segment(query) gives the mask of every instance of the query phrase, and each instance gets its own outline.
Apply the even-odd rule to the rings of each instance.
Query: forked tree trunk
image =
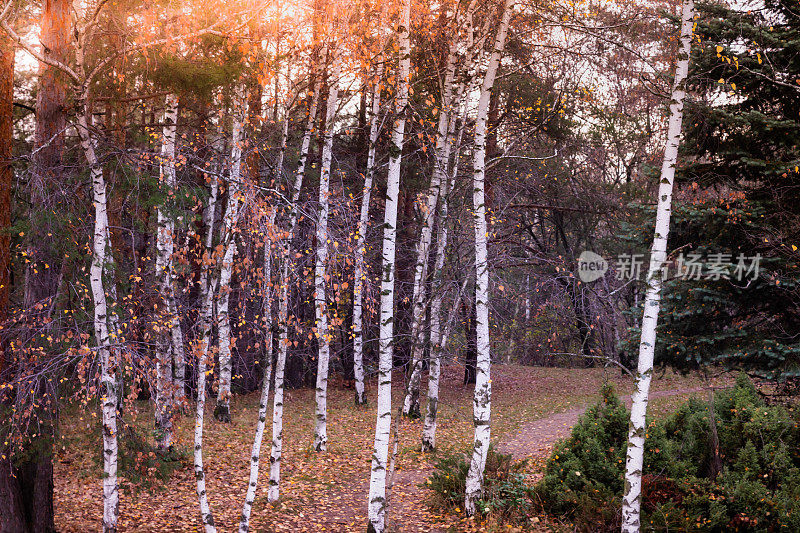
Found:
[[[78,116],[78,130],[84,155],[90,169],[95,216],[93,235],[93,252],[90,270],[90,283],[94,308],[94,327],[100,362],[100,389],[102,397],[103,455],[103,529],[105,533],[115,533],[117,529],[119,500],[117,477],[118,444],[117,439],[117,405],[118,399],[117,382],[114,375],[117,361],[112,357],[111,334],[118,340],[113,311],[109,307],[107,296],[116,292],[108,285],[114,281],[105,281],[107,266],[107,250],[110,246],[108,223],[106,186],[101,165],[96,155],[95,140],[91,134],[90,125],[91,111],[85,98],[81,103],[81,112]]]
[[[200,284],[201,296],[200,327],[199,341],[195,344],[195,353],[197,360],[197,396],[194,441],[194,464],[196,483],[200,514],[205,533],[216,533],[213,515],[208,501],[205,484],[205,476],[203,460],[203,437],[206,394],[206,382],[209,352],[212,328],[213,302],[217,281],[214,275],[213,249],[214,221],[219,187],[216,177],[212,179],[209,202],[204,214],[204,219],[207,230],[205,241],[205,251],[201,266]]]
[[[438,409],[439,382],[441,371],[441,359],[443,348],[443,336],[441,318],[444,293],[443,286],[443,273],[448,237],[449,196],[455,184],[455,174],[444,180],[444,186],[441,195],[441,205],[439,215],[435,262],[431,290],[433,296],[430,313],[430,345],[428,388],[428,403],[422,431],[422,451],[431,451],[435,449],[435,437]]]
[[[672,192],[681,134],[686,81],[693,36],[694,0],[685,0],[682,7],[681,42],[671,98],[666,147],[661,171],[657,203],[656,222],[648,272],[647,288],[644,302],[638,365],[632,402],[627,447],[624,491],[622,503],[622,533],[633,533],[640,531],[641,521],[640,517],[643,459],[646,429],[646,415],[656,342],[656,328],[660,306],[663,266],[666,259],[667,241],[670,223]]]
[[[383,533],[385,526],[386,483],[387,461],[391,422],[391,380],[392,376],[395,266],[398,202],[400,175],[409,89],[410,63],[410,0],[403,0],[397,34],[399,51],[398,80],[395,110],[396,116],[393,124],[389,152],[389,164],[385,205],[384,230],[382,248],[381,298],[379,325],[379,355],[377,412],[368,504],[368,531]]]
[[[501,21],[481,89],[476,118],[474,147],[473,174],[473,201],[475,228],[476,292],[475,301],[477,344],[477,357],[475,391],[473,402],[473,416],[475,427],[474,445],[466,482],[465,511],[468,516],[475,513],[476,503],[482,494],[484,470],[490,442],[490,415],[491,401],[489,315],[488,305],[489,295],[489,279],[487,249],[488,234],[486,216],[485,193],[485,168],[487,112],[492,89],[504,47],[509,24],[514,6],[514,0],[505,0]]]
[[[424,206],[422,226],[417,246],[412,300],[413,304],[411,333],[412,345],[412,361],[408,384],[403,406],[403,415],[414,418],[420,418],[419,396],[424,348],[422,330],[426,308],[426,281],[436,208],[440,194],[442,180],[446,178],[446,172],[450,146],[447,141],[452,93],[452,86],[456,68],[457,38],[450,44],[443,87],[442,102],[438,123],[435,147],[435,157],[433,170],[425,205]]]
[[[275,380],[273,400],[273,413],[270,476],[267,500],[274,503],[280,496],[280,471],[283,443],[283,408],[285,365],[289,345],[288,330],[288,313],[290,289],[290,275],[293,270],[294,262],[291,257],[292,247],[297,225],[299,199],[305,174],[305,170],[321,87],[321,74],[317,73],[310,104],[305,131],[301,142],[300,155],[293,185],[287,233],[284,239],[283,252],[283,262],[280,282],[281,290],[278,315],[279,339],[279,349],[275,367]]]
[[[448,154],[455,145],[456,150],[452,167],[448,167],[448,176],[442,192],[437,239],[436,256],[431,291],[433,296],[430,314],[430,337],[431,349],[429,358],[428,399],[427,408],[422,431],[422,451],[433,451],[437,447],[435,438],[437,423],[440,379],[441,373],[441,360],[449,330],[459,306],[460,299],[468,278],[464,282],[455,299],[444,328],[442,328],[442,305],[444,296],[443,281],[443,271],[448,239],[449,198],[453,191],[458,170],[459,150],[465,117],[462,117],[458,135],[454,136],[457,119],[451,119],[447,139],[449,145]],[[459,89],[458,98],[460,101],[466,85],[462,83]],[[460,105],[466,111],[468,97],[464,99]]]
[[[217,302],[217,312],[219,339],[219,383],[214,417],[222,422],[230,422],[231,418],[230,408],[232,369],[231,346],[231,326],[229,310],[230,298],[230,283],[233,272],[236,249],[235,229],[239,218],[239,208],[242,168],[242,152],[244,141],[244,122],[247,115],[247,101],[243,84],[238,84],[235,89],[235,96],[231,144],[231,157],[228,184],[228,196],[226,209],[223,221],[223,238],[226,242],[225,251],[221,266]]]
[[[268,411],[268,404],[272,367],[273,345],[272,322],[272,306],[273,294],[271,281],[272,265],[272,238],[277,210],[273,206],[264,234],[263,291],[264,339],[265,346],[264,363],[258,419],[251,451],[250,472],[248,486],[239,526],[239,533],[248,533],[250,517],[256,494],[261,454],[261,449]]]
[[[360,215],[356,243],[354,264],[353,343],[354,376],[355,380],[355,405],[365,405],[367,402],[365,394],[363,356],[363,294],[366,282],[365,261],[367,228],[369,220],[369,209],[375,172],[375,160],[377,140],[379,135],[379,116],[381,104],[381,86],[384,68],[382,54],[379,54],[371,99],[369,143],[362,196]],[[378,28],[382,28],[387,4],[383,2]],[[384,42],[379,43],[382,50]]]
[[[175,325],[180,328],[178,317],[173,313],[175,306],[173,291],[173,262],[175,225],[173,216],[175,177],[176,129],[178,111],[178,100],[176,95],[170,93],[166,98],[162,133],[163,137],[160,164],[160,187],[165,202],[157,209],[157,228],[156,243],[157,253],[155,269],[162,301],[161,312],[157,317],[156,329],[159,334],[156,349],[156,370],[157,374],[156,409],[157,447],[164,450],[172,447],[172,441],[174,398],[174,388],[172,366],[172,352],[178,347],[182,352],[182,346],[176,347],[173,342]]]
[[[326,268],[329,236],[328,231],[330,175],[332,158],[333,130],[333,123],[338,102],[338,79],[340,72],[340,60],[338,56],[333,59],[332,77],[329,81],[329,91],[327,99],[324,140],[322,152],[322,163],[319,190],[319,210],[316,236],[317,240],[315,270],[315,290],[314,294],[318,345],[318,362],[316,382],[314,447],[316,451],[325,451],[327,447],[327,390],[331,340],[332,336],[329,332],[329,326],[326,296]],[[338,54],[335,49],[332,54]]]
[[[427,308],[426,285],[435,211],[443,181],[448,180],[448,169],[456,120],[453,116],[454,102],[460,102],[464,93],[467,80],[462,78],[454,93],[453,88],[457,70],[458,46],[458,33],[449,48],[442,91],[442,106],[439,116],[435,148],[435,157],[433,173],[424,210],[423,224],[416,250],[417,256],[413,289],[413,306],[411,331],[412,345],[412,361],[407,390],[404,400],[403,415],[415,418],[420,417],[420,384],[423,364],[424,348],[422,330]],[[473,65],[471,64],[476,52],[474,48],[474,30],[472,26],[472,18],[477,5],[477,0],[472,0],[456,22],[457,32],[461,30],[464,19],[467,23],[468,50],[464,60],[463,68],[465,79]]]

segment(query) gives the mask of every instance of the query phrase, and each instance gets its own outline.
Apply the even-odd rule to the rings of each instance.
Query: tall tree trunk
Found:
[[[449,196],[455,184],[454,175],[445,180],[441,198],[434,268],[431,290],[433,296],[430,313],[430,342],[431,346],[429,359],[428,398],[427,409],[422,432],[422,451],[431,451],[435,450],[435,437],[438,407],[439,382],[441,369],[441,357],[443,348],[441,316],[444,293],[443,284],[443,275],[445,256],[447,248],[448,232]]]
[[[389,164],[385,205],[384,231],[382,249],[381,302],[379,324],[379,358],[377,412],[368,504],[368,531],[382,533],[385,529],[386,478],[388,450],[391,422],[391,382],[393,361],[394,289],[398,201],[402,155],[405,132],[410,72],[410,0],[403,0],[397,34],[399,51],[398,84],[395,105],[396,116],[393,124],[389,152]]]
[[[268,411],[268,401],[272,369],[273,344],[272,321],[272,306],[273,294],[271,280],[272,266],[272,238],[277,210],[273,206],[264,234],[263,291],[264,339],[265,346],[264,363],[258,419],[256,426],[254,439],[251,451],[251,457],[249,481],[240,521],[239,533],[248,533],[250,516],[256,493],[261,453],[261,449]]]
[[[13,182],[13,168],[11,163],[13,139],[13,97],[14,47],[12,41],[6,37],[4,33],[0,33],[0,324],[9,317],[10,271],[10,259],[11,189]],[[23,497],[18,475],[12,467],[11,448],[7,443],[0,446],[0,532],[25,532],[31,530],[26,524]],[[5,367],[4,351],[6,347],[4,336],[0,336],[0,381]],[[8,436],[0,430],[0,442],[8,442]]]
[[[281,290],[278,315],[279,339],[279,349],[275,367],[275,380],[273,400],[273,415],[270,475],[268,494],[268,502],[274,502],[280,497],[280,470],[283,442],[283,405],[285,368],[289,342],[288,333],[289,329],[288,314],[290,287],[290,275],[293,270],[294,262],[291,257],[292,246],[297,227],[300,194],[305,174],[305,171],[321,88],[321,76],[318,71],[313,87],[305,131],[301,142],[300,155],[293,185],[289,215],[288,229],[284,242],[282,271],[280,280]],[[288,111],[286,119],[288,122]]]
[[[14,43],[4,33],[0,31],[0,324],[9,317],[9,301],[11,277],[11,251],[10,247],[11,203],[11,193],[14,177],[12,162],[13,134],[13,88],[15,53]],[[0,374],[2,374],[4,363],[4,345],[0,341]]]
[[[426,312],[426,293],[425,286],[429,261],[429,254],[432,238],[435,212],[440,193],[442,178],[446,179],[450,145],[448,141],[449,124],[451,113],[452,88],[456,67],[458,37],[456,37],[450,45],[448,53],[436,139],[434,166],[425,205],[423,209],[423,221],[419,240],[416,247],[417,257],[415,265],[413,292],[412,300],[413,304],[411,334],[412,346],[412,361],[407,390],[404,400],[403,415],[414,418],[420,418],[419,394],[424,350],[422,327]]]
[[[174,388],[172,366],[172,354],[177,349],[182,351],[183,347],[174,345],[175,336],[173,332],[176,326],[180,329],[179,319],[173,312],[175,308],[173,289],[173,271],[174,235],[175,227],[173,215],[174,208],[175,170],[176,128],[178,113],[178,98],[173,94],[168,94],[165,101],[165,107],[160,167],[160,187],[165,203],[157,209],[157,237],[156,277],[159,281],[160,294],[162,299],[162,312],[156,325],[160,334],[156,349],[157,383],[156,411],[157,443],[160,450],[169,449],[172,445],[172,436],[174,401]]]
[[[474,514],[477,500],[481,497],[485,464],[489,446],[490,434],[490,415],[491,401],[489,315],[488,305],[489,295],[489,279],[487,249],[488,234],[486,216],[485,187],[486,126],[489,100],[503,50],[515,0],[505,0],[501,21],[481,89],[476,118],[473,167],[473,201],[475,228],[476,293],[475,298],[477,345],[477,371],[473,404],[473,416],[475,427],[474,447],[466,482],[465,511],[468,516]]]
[[[204,212],[203,216],[207,230],[204,246],[205,250],[201,266],[200,284],[201,296],[200,327],[200,334],[194,350],[197,360],[197,396],[194,441],[194,465],[199,508],[205,533],[216,533],[213,514],[208,501],[205,484],[205,476],[203,460],[203,437],[206,394],[206,381],[210,340],[211,342],[213,303],[217,280],[212,269],[213,243],[215,213],[219,187],[216,176],[211,182],[209,202]]]
[[[355,405],[365,405],[367,401],[365,394],[363,356],[363,294],[366,280],[365,263],[367,228],[369,220],[369,209],[375,172],[375,163],[376,147],[380,129],[379,118],[381,103],[381,86],[384,68],[383,55],[379,53],[374,82],[372,88],[371,98],[369,142],[362,196],[354,263],[353,318],[353,353],[355,388]],[[382,3],[381,14],[377,28],[382,28],[386,9],[386,3]],[[382,40],[380,44],[381,50],[384,44]]]
[[[317,241],[315,271],[315,303],[316,323],[319,351],[316,383],[314,447],[316,451],[325,451],[327,446],[327,390],[331,340],[332,336],[329,332],[329,328],[326,295],[326,268],[329,236],[328,231],[330,174],[332,158],[333,132],[333,123],[338,103],[338,80],[340,73],[340,61],[337,50],[333,50],[334,57],[333,61],[332,76],[328,83],[329,89],[326,108],[324,140],[322,152],[322,163],[319,190],[319,211],[316,237]]]
[[[34,322],[30,324],[31,330],[41,328],[49,335],[58,336],[52,330],[54,322],[47,324],[45,313],[36,311],[52,309],[58,296],[63,254],[58,248],[54,237],[63,234],[62,213],[68,204],[63,191],[68,190],[60,182],[63,172],[63,153],[65,144],[67,79],[55,68],[40,62],[35,121],[34,147],[31,160],[29,229],[26,247],[26,262],[23,305]],[[8,488],[19,492],[11,498],[20,503],[23,515],[8,519],[24,524],[24,531],[54,531],[52,442],[57,415],[52,384],[40,376],[25,386],[47,391],[34,408],[40,424],[30,454],[20,461],[12,461],[0,476],[7,474],[17,478],[8,482]],[[44,0],[42,4],[41,31],[42,54],[49,59],[64,61],[68,56],[70,20],[70,3],[65,0]],[[9,84],[8,108],[3,110],[3,137],[8,136],[2,147],[4,160],[10,159],[13,88],[13,46],[4,44],[3,59],[10,76],[6,78],[4,69],[2,85]],[[2,161],[3,180],[9,179],[9,188],[3,186],[3,196],[11,194],[10,182],[14,173],[9,162]],[[8,289],[9,264],[3,265],[4,293]],[[31,353],[30,365],[41,361],[42,356]],[[10,209],[0,206],[4,216],[10,218]],[[10,234],[3,232],[4,249]],[[48,356],[51,349],[45,347],[42,353]]]
[[[672,92],[666,146],[661,171],[657,203],[656,222],[648,272],[646,296],[644,302],[638,365],[632,402],[627,447],[624,491],[622,503],[622,533],[634,533],[640,530],[641,485],[646,427],[646,415],[656,342],[656,328],[660,306],[663,266],[666,259],[667,241],[670,223],[672,192],[681,134],[684,102],[686,93],[685,84],[688,73],[693,32],[694,0],[685,0],[682,8],[681,43]]]
[[[244,122],[247,115],[247,103],[244,84],[236,85],[231,144],[231,157],[228,184],[228,198],[223,223],[223,238],[226,242],[225,251],[221,266],[217,302],[217,314],[219,333],[219,382],[216,407],[214,413],[215,418],[222,422],[231,422],[230,408],[232,369],[231,346],[231,324],[229,310],[231,289],[230,285],[236,252],[236,243],[235,232],[239,217],[239,207],[242,171],[242,155],[244,140]]]
[[[101,165],[96,154],[96,142],[90,130],[91,111],[84,94],[81,104],[81,112],[78,116],[78,131],[86,160],[90,169],[95,214],[93,240],[93,253],[90,270],[90,283],[94,307],[94,327],[100,362],[100,388],[102,397],[103,453],[104,470],[103,475],[103,529],[105,533],[115,533],[117,529],[119,499],[117,477],[117,458],[118,454],[117,425],[118,383],[115,377],[117,362],[117,350],[112,348],[112,334],[115,342],[119,342],[116,317],[113,310],[114,300],[109,307],[108,296],[114,298],[116,290],[108,270],[110,260],[106,254],[110,245],[107,208],[107,191]]]

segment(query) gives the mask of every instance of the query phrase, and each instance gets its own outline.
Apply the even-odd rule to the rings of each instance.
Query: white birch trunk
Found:
[[[436,248],[436,255],[431,290],[433,298],[431,305],[430,318],[430,338],[431,348],[429,360],[428,399],[426,414],[423,425],[422,436],[422,451],[433,451],[435,447],[435,437],[438,407],[439,384],[441,369],[442,340],[441,311],[444,294],[443,285],[443,270],[448,238],[448,197],[454,183],[447,183],[451,180],[444,180],[444,186],[442,192]]]
[[[203,463],[203,435],[206,393],[207,359],[209,354],[212,326],[213,300],[217,281],[213,277],[212,264],[213,242],[215,213],[218,196],[218,182],[215,177],[211,184],[211,191],[208,205],[204,213],[204,218],[207,231],[205,242],[205,255],[201,267],[200,287],[201,291],[200,340],[195,349],[198,361],[197,368],[197,397],[194,440],[194,464],[198,499],[201,518],[205,533],[215,533],[216,529],[214,523],[212,511],[208,502],[205,484],[205,475]]]
[[[442,180],[446,175],[450,146],[448,139],[451,112],[452,86],[456,68],[457,50],[457,39],[454,39],[449,48],[442,94],[442,104],[439,116],[435,148],[435,158],[433,171],[424,209],[422,227],[419,240],[416,247],[417,256],[415,267],[412,302],[413,302],[411,334],[412,344],[412,364],[403,407],[403,415],[414,418],[420,418],[419,396],[424,348],[422,329],[426,307],[426,289],[425,284],[427,276],[430,246],[432,240],[434,217],[440,193]]]
[[[474,514],[477,500],[482,496],[483,477],[490,440],[490,427],[491,391],[490,368],[491,364],[489,330],[488,290],[489,280],[487,248],[488,233],[486,217],[485,192],[485,153],[487,116],[490,96],[504,46],[510,20],[513,10],[514,0],[505,0],[502,17],[481,89],[476,118],[473,169],[473,202],[475,227],[476,283],[476,312],[477,358],[475,392],[473,402],[473,416],[475,428],[474,447],[466,482],[465,511],[468,516]]]
[[[385,205],[384,231],[382,249],[381,302],[379,324],[379,358],[377,412],[368,504],[368,531],[383,533],[385,529],[385,517],[387,461],[391,422],[391,385],[393,354],[394,289],[398,199],[402,153],[405,131],[405,116],[409,90],[410,64],[410,0],[404,0],[401,9],[401,15],[397,31],[399,54],[398,77],[395,116],[389,150],[389,164]]]
[[[176,127],[178,114],[178,100],[176,95],[170,93],[165,100],[165,109],[163,121],[161,157],[159,166],[161,192],[166,199],[157,211],[156,262],[156,275],[162,300],[162,312],[158,317],[157,330],[159,334],[156,350],[156,408],[157,446],[163,450],[172,447],[172,437],[174,402],[174,388],[172,367],[174,347],[174,334],[175,322],[180,329],[180,323],[174,313],[175,307],[173,291],[173,269],[174,237],[175,225],[172,211],[175,182]]]
[[[451,153],[455,147],[452,166],[447,169],[448,176],[442,196],[439,227],[437,238],[437,252],[432,283],[433,300],[431,306],[431,351],[429,364],[428,403],[422,433],[422,451],[435,451],[436,443],[435,439],[438,411],[438,400],[441,372],[441,360],[449,333],[469,277],[466,277],[456,297],[443,330],[441,323],[441,310],[444,293],[442,287],[444,262],[448,238],[449,196],[455,188],[455,181],[458,171],[460,146],[465,122],[469,97],[465,95],[466,83],[462,82],[459,86],[457,100],[461,102],[461,119],[457,135],[455,135],[457,120],[450,120],[447,142],[448,146],[447,153]],[[449,160],[445,162],[449,166]]]
[[[648,284],[644,302],[639,357],[631,410],[626,460],[625,483],[622,504],[622,533],[634,533],[640,530],[641,485],[646,427],[646,415],[656,340],[656,328],[660,306],[663,266],[665,262],[671,212],[672,191],[682,127],[683,109],[685,97],[685,82],[687,78],[693,33],[694,0],[685,0],[682,7],[681,43],[672,92],[666,145],[660,178],[657,205],[656,223],[647,278]]]
[[[272,301],[273,297],[271,283],[272,261],[272,240],[270,236],[273,230],[277,211],[274,207],[270,214],[268,226],[265,230],[263,274],[263,289],[264,339],[265,347],[264,364],[259,411],[251,453],[250,473],[247,491],[242,511],[239,528],[239,533],[248,533],[250,517],[256,494],[261,454],[261,449],[268,411],[268,402],[272,368],[273,345],[272,322]]]
[[[226,243],[225,251],[221,266],[217,302],[217,311],[219,342],[219,384],[217,396],[217,403],[214,414],[215,418],[223,422],[231,422],[230,407],[232,369],[231,348],[231,330],[229,310],[230,292],[230,283],[236,251],[235,229],[239,216],[240,185],[242,161],[242,151],[244,140],[244,122],[247,115],[247,101],[243,84],[238,84],[235,91],[231,147],[231,157],[228,184],[228,196],[226,209],[223,221],[223,239]]]
[[[366,253],[366,238],[372,187],[375,173],[375,162],[376,148],[379,131],[379,115],[381,103],[381,85],[383,74],[383,58],[379,55],[375,81],[372,89],[370,119],[369,145],[366,166],[354,262],[354,290],[353,321],[352,325],[354,334],[353,347],[355,390],[355,405],[365,405],[367,402],[365,394],[363,358],[363,294],[366,278],[364,257]],[[384,2],[378,28],[382,27],[384,11],[386,7]]]
[[[318,345],[318,362],[316,382],[314,446],[316,451],[325,451],[327,447],[327,390],[331,337],[329,330],[326,295],[326,268],[329,236],[328,231],[330,175],[332,156],[333,134],[333,123],[338,102],[338,78],[340,74],[340,61],[337,55],[333,61],[332,77],[329,82],[329,90],[326,109],[326,117],[319,190],[319,210],[317,226],[317,240],[315,270],[315,308]]]
[[[321,77],[318,73],[314,86],[305,130],[300,149],[300,156],[293,186],[289,216],[288,231],[284,241],[283,260],[281,279],[281,292],[278,316],[278,325],[280,329],[278,354],[275,366],[275,380],[273,400],[273,415],[270,475],[268,494],[268,502],[278,501],[280,493],[280,470],[283,440],[283,408],[285,364],[289,345],[288,330],[288,314],[290,277],[293,263],[291,256],[292,246],[297,224],[299,198],[302,187],[311,138],[313,131],[321,85]]]
[[[78,131],[84,155],[90,168],[95,215],[93,237],[93,255],[90,268],[90,283],[94,307],[94,327],[100,362],[100,389],[102,409],[103,441],[103,529],[104,533],[116,533],[119,510],[119,499],[117,477],[118,446],[117,437],[117,408],[118,398],[117,383],[114,374],[115,362],[112,357],[111,336],[115,337],[114,342],[118,342],[113,311],[109,310],[107,294],[116,293],[107,289],[104,277],[108,261],[107,250],[110,246],[107,209],[107,197],[106,186],[101,166],[96,154],[95,142],[90,133],[90,111],[86,100],[81,103],[82,109],[78,116]]]

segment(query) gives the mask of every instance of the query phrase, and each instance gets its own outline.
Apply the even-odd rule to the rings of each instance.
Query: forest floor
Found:
[[[266,502],[270,432],[269,424],[264,439],[258,493],[252,514],[251,532],[307,531],[364,531],[375,418],[375,390],[370,390],[367,408],[354,406],[354,391],[332,381],[329,390],[329,451],[317,454],[312,448],[314,400],[314,389],[287,390],[285,399],[284,448],[280,501],[273,505]],[[602,382],[612,381],[620,395],[631,392],[631,380],[612,369],[571,369],[493,365],[492,439],[501,451],[529,459],[531,476],[537,477],[553,444],[565,437],[586,406],[597,399]],[[102,501],[98,416],[79,416],[80,411],[65,409],[55,467],[55,506],[57,530],[64,532],[99,531]],[[236,397],[232,405],[233,423],[223,425],[212,418],[213,400],[207,406],[204,444],[207,491],[219,532],[236,530],[249,474],[249,458],[258,406],[258,393]],[[167,483],[149,490],[137,491],[123,479],[120,502],[120,532],[200,531],[191,454],[194,418],[190,413],[176,421],[176,445],[186,453]],[[489,526],[457,515],[433,513],[425,502],[428,492],[423,484],[431,472],[437,455],[420,453],[419,445],[422,422],[418,420],[402,420],[399,426],[399,454],[387,520],[394,532],[483,531]],[[444,366],[437,432],[438,455],[467,449],[472,438],[472,386],[462,386],[463,367],[455,365]],[[703,392],[702,381],[668,372],[653,379],[652,412],[657,416],[670,411],[688,396]],[[145,401],[126,411],[126,420],[147,434],[153,411]],[[402,374],[396,373],[393,385],[394,410],[402,400]],[[544,516],[539,520],[542,532],[552,528]]]

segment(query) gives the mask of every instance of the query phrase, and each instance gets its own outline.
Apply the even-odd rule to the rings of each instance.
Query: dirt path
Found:
[[[526,423],[521,427],[515,435],[501,443],[497,447],[498,451],[512,455],[517,459],[542,457],[548,454],[555,444],[569,435],[571,429],[577,422],[580,416],[586,411],[586,407],[582,407],[554,414],[547,417]],[[650,399],[660,398],[704,391],[701,387],[690,389],[680,389],[651,392]],[[630,396],[625,396],[625,404],[630,407],[631,401]]]
[[[498,444],[498,451],[512,454],[516,459],[546,457],[557,442],[569,436],[571,429],[586,410],[586,406],[558,413],[526,423],[510,438]],[[396,475],[392,506],[392,514],[390,519],[398,530],[404,533],[411,532],[438,532],[446,529],[417,525],[427,522],[419,518],[431,518],[424,505],[420,505],[423,490],[420,486],[431,473],[431,468],[414,468],[414,469],[398,471]],[[659,391],[652,392],[649,399],[653,399],[702,392],[704,388],[690,388]],[[368,482],[357,489],[356,493],[361,497],[368,488]],[[626,396],[625,403],[629,408],[631,403],[630,397]]]

